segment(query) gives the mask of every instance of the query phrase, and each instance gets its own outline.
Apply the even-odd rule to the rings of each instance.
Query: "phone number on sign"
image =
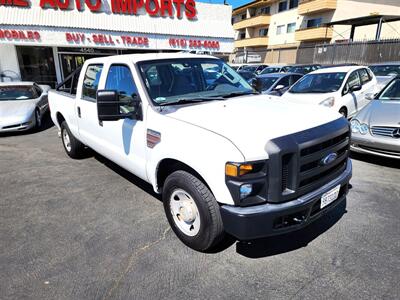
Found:
[[[194,40],[180,39],[176,39],[170,38],[169,41],[170,46],[175,47],[181,47],[198,48],[218,49],[220,46],[218,41],[213,41],[207,40],[201,41],[203,40]]]

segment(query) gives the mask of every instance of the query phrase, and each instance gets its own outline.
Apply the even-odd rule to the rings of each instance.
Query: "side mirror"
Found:
[[[368,100],[374,100],[376,96],[376,94],[372,93],[368,93],[365,95],[365,99]]]
[[[131,117],[140,118],[140,99],[137,97],[130,101],[119,101],[119,95],[117,91],[113,90],[98,90],[97,93],[97,107],[98,117],[99,121],[115,121],[126,118]],[[125,113],[121,112],[121,105],[128,105],[134,107],[134,111]]]
[[[351,87],[350,90],[352,92],[356,91],[360,91],[362,88],[362,86],[360,85],[355,85]]]
[[[277,91],[282,89],[286,87],[283,85],[278,85],[273,89]]]

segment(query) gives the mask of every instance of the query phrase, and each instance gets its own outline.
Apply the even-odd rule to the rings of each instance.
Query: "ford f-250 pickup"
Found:
[[[52,119],[58,128],[65,151],[71,158],[78,158],[89,147],[152,185],[155,192],[161,193],[167,218],[176,235],[188,246],[199,251],[205,251],[216,245],[227,233],[243,241],[285,233],[302,228],[322,216],[345,199],[352,170],[349,152],[350,131],[348,122],[336,112],[320,107],[289,104],[256,95],[251,86],[225,63],[214,57],[179,53],[175,54],[140,54],[88,59],[80,71],[72,74],[56,90],[49,93],[49,101]]]

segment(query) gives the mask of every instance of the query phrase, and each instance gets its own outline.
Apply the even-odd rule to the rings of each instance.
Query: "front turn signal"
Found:
[[[228,176],[232,177],[236,177],[244,175],[249,173],[253,171],[253,166],[250,164],[241,164],[243,165],[237,164],[227,163],[225,169],[225,174]]]

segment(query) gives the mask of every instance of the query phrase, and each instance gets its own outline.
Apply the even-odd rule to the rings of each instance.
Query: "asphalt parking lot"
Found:
[[[47,129],[35,134],[4,135],[0,137],[0,202],[1,208],[0,299],[7,299],[207,299],[309,299],[313,298],[360,299],[400,299],[400,166],[398,162],[357,155],[353,158],[354,172],[351,191],[347,199],[347,207],[342,206],[302,231],[283,236],[260,240],[249,244],[229,241],[213,253],[198,253],[184,246],[169,229],[160,199],[152,193],[151,187],[97,154],[92,154],[81,160],[71,160],[65,154],[55,128],[49,125]]]

